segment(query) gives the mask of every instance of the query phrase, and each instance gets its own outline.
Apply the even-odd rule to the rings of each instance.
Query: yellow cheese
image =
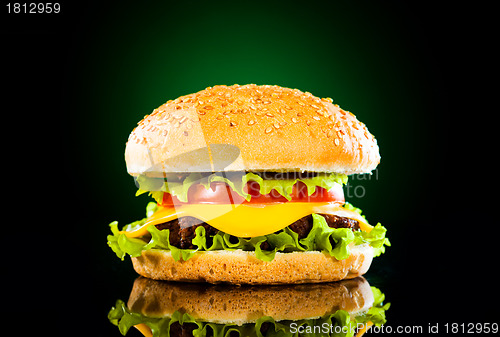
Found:
[[[144,323],[141,323],[134,326],[137,330],[139,330],[143,335],[143,336],[147,337],[151,337],[153,336],[151,328]]]
[[[212,205],[206,204],[188,204],[172,207],[162,207],[150,217],[146,221],[141,227],[125,233],[129,237],[138,237],[147,234],[147,228],[152,225],[156,225],[182,217],[190,216],[199,219],[217,229],[226,233],[239,237],[254,237],[273,233],[286,227],[296,221],[306,216],[314,213],[335,215],[354,219],[359,222],[361,230],[369,232],[373,228],[357,213],[346,209],[336,203],[290,202],[286,203],[264,205],[241,204],[237,205],[229,204]]]

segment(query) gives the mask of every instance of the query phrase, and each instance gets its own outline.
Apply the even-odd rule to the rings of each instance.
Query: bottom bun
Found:
[[[351,253],[349,257],[343,260],[339,260],[329,255],[319,251],[280,253],[276,253],[274,260],[270,262],[260,260],[255,257],[255,252],[238,250],[232,251],[221,250],[217,251],[199,252],[187,261],[175,261],[169,251],[155,249],[143,251],[141,256],[132,258],[133,265],[136,272],[145,277],[160,280],[219,283],[224,282],[236,284],[283,284],[327,282],[353,278],[362,275],[369,269],[373,256],[373,248],[366,244],[351,247]]]

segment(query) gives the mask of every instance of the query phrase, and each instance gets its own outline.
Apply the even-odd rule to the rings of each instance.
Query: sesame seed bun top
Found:
[[[346,173],[369,173],[380,163],[379,149],[375,138],[353,114],[342,109],[329,98],[317,98],[308,92],[276,86],[248,84],[250,85],[216,86],[207,88],[199,92],[168,101],[141,120],[130,135],[126,147],[125,158],[129,174],[134,175],[162,176],[170,172],[253,171],[302,171]]]

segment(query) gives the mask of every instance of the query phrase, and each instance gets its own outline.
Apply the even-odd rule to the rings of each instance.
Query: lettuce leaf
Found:
[[[171,181],[167,181],[161,178],[151,178],[143,176],[136,177],[136,183],[139,187],[136,196],[149,192],[150,195],[160,204],[163,198],[163,193],[169,193],[176,197],[182,202],[188,202],[187,198],[189,189],[193,184],[201,184],[208,190],[212,182],[224,182],[233,190],[249,202],[252,196],[245,191],[247,182],[253,181],[259,184],[261,194],[269,194],[273,189],[288,200],[291,200],[291,194],[293,190],[293,185],[300,181],[307,185],[308,196],[312,195],[315,191],[317,186],[330,190],[336,184],[347,184],[348,179],[346,175],[333,173],[325,174],[318,174],[317,176],[309,178],[283,179],[276,179],[270,180],[264,179],[258,175],[250,172],[243,174],[222,172],[208,175],[204,175],[200,173],[191,173],[181,182]]]
[[[379,223],[369,232],[361,231],[354,232],[355,240],[356,245],[364,243],[367,243],[374,248],[374,257],[378,256],[385,252],[385,246],[391,246],[389,239],[386,236],[387,229]]]
[[[124,234],[119,232],[118,227],[118,222],[114,221],[109,225],[111,230],[112,234],[107,236],[108,241],[108,245],[123,262],[124,256],[128,254],[133,257],[140,256],[143,249],[144,249],[145,243],[143,240],[135,238],[129,238]]]
[[[176,311],[169,317],[150,317],[131,311],[122,300],[117,300],[115,306],[108,312],[108,320],[119,328],[121,334],[125,336],[132,326],[142,323],[149,327],[154,337],[163,337],[170,336],[170,329],[173,323],[185,324],[189,323],[194,324],[192,332],[193,336],[206,336],[210,335],[220,337],[241,336],[264,337],[260,329],[265,322],[268,326],[265,336],[282,337],[297,336],[297,333],[293,333],[299,326],[304,331],[315,331],[312,327],[324,327],[326,322],[327,328],[338,332],[333,334],[325,333],[325,331],[306,333],[307,336],[315,337],[324,336],[353,337],[359,324],[365,324],[372,321],[377,327],[386,323],[385,312],[390,308],[390,303],[383,304],[385,296],[377,287],[371,287],[375,299],[372,307],[366,312],[351,319],[349,313],[344,310],[338,310],[334,313],[315,319],[306,319],[294,321],[289,320],[275,321],[271,316],[262,316],[254,322],[241,325],[231,324],[220,324],[198,321],[188,314]]]
[[[380,255],[385,252],[385,246],[391,246],[389,239],[386,236],[387,229],[379,223],[368,233],[364,231],[355,232],[355,245],[366,243],[370,244],[374,249],[374,256],[376,257]],[[354,206],[348,202],[346,202],[343,207],[348,210],[353,211],[357,213],[368,223],[365,216],[362,214],[362,210]]]
[[[149,236],[142,239],[128,237],[123,233],[119,233],[117,221],[110,224],[112,234],[107,237],[109,245],[119,258],[123,259],[126,254],[135,257],[140,256],[143,250],[156,249],[170,250],[173,257],[176,261],[182,260],[186,261],[199,251],[232,250],[255,251],[256,257],[264,261],[272,261],[277,252],[312,251],[322,251],[339,260],[346,259],[350,254],[349,244],[358,244],[369,243],[375,250],[376,257],[385,251],[384,245],[390,245],[389,240],[385,237],[386,229],[381,224],[377,224],[370,233],[359,231],[354,232],[347,228],[330,228],[324,218],[317,214],[312,214],[313,220],[313,225],[306,238],[299,239],[297,234],[288,227],[271,234],[250,238],[241,238],[219,231],[214,236],[207,236],[204,227],[200,226],[195,229],[195,237],[192,242],[196,249],[181,249],[169,244],[169,230],[159,230],[154,226],[148,227]],[[143,224],[146,218],[125,226],[124,229],[128,231]],[[150,202],[147,207],[147,216],[156,210],[157,204]],[[265,250],[260,246],[266,241],[270,248]]]

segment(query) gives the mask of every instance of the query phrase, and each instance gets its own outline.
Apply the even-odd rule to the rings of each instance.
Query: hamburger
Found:
[[[120,332],[125,336],[133,326],[145,336],[232,336],[295,336],[299,335],[316,336],[361,336],[374,324],[379,326],[386,323],[385,312],[389,307],[389,303],[384,304],[385,296],[378,288],[373,287],[362,277],[338,282],[307,285],[292,285],[284,287],[275,285],[243,286],[228,285],[192,284],[159,281],[139,277],[134,283],[128,302],[118,300],[108,315],[108,319],[119,328]]]
[[[318,98],[307,92],[277,86],[251,85],[216,86],[166,102],[141,120],[129,136],[125,151],[125,157],[128,173],[133,176],[138,189],[137,195],[147,193],[155,200],[147,205],[145,218],[119,228],[116,221],[110,224],[112,234],[108,236],[108,244],[121,260],[128,254],[137,273],[148,278],[179,281],[245,284],[270,284],[326,282],[352,278],[362,275],[368,270],[374,256],[380,255],[390,243],[385,236],[387,230],[379,223],[375,226],[370,225],[359,209],[345,201],[343,190],[350,174],[369,173],[376,168],[380,160],[379,149],[375,138],[353,114],[342,109],[329,98]]]

